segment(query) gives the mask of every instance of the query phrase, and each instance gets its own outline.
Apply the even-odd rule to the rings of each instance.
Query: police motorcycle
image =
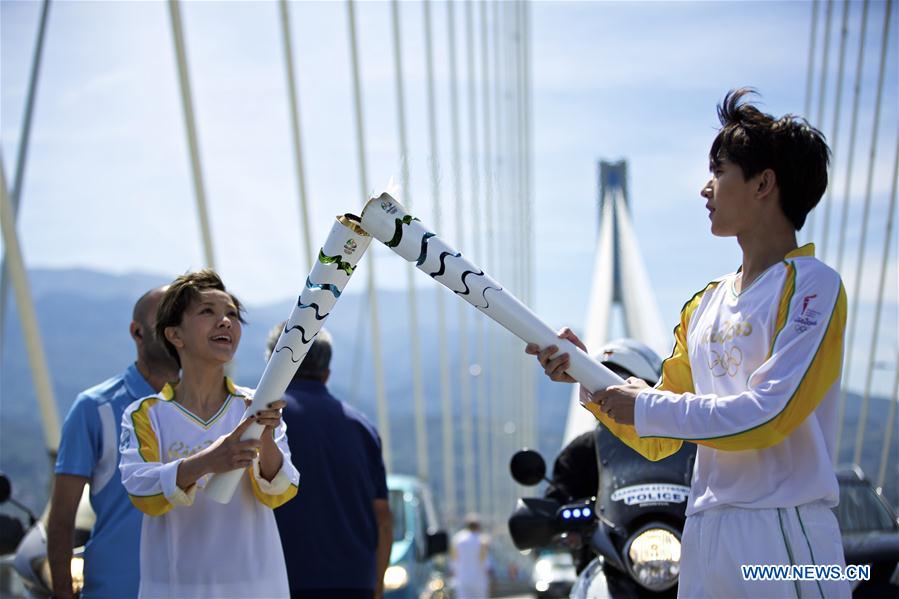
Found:
[[[575,599],[598,597],[675,597],[679,571],[681,536],[686,519],[685,512],[696,449],[694,444],[686,444],[675,454],[657,462],[646,460],[599,424],[595,430],[586,433],[567,446],[557,460],[552,480],[546,479],[546,462],[537,451],[525,449],[516,453],[510,464],[511,475],[520,484],[533,487],[542,481],[549,482],[547,497],[522,497],[507,523],[512,539],[518,550],[565,547],[573,552],[578,569],[578,577],[570,596]],[[636,375],[651,383],[659,377],[660,361],[651,360],[655,355],[649,348],[628,339],[606,345],[599,357],[605,365],[625,376]],[[580,460],[563,460],[565,453],[581,452]],[[560,463],[569,464],[567,470],[560,468]]]
[[[53,595],[47,551],[46,511],[40,518],[11,496],[11,484],[6,474],[0,473],[0,505],[8,501],[27,514],[28,524],[27,530],[18,519],[0,513],[0,596],[26,596],[32,598],[49,598]],[[78,507],[75,525],[73,555],[71,561],[71,573],[74,593],[79,593],[83,585],[83,557],[84,545],[89,536],[94,517],[85,492]],[[18,577],[12,576],[13,570]]]

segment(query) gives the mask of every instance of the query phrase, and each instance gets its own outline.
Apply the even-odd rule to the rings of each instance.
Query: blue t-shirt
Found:
[[[153,394],[154,390],[133,364],[123,373],[79,394],[64,422],[55,469],[56,474],[76,475],[90,479],[90,502],[96,514],[96,521],[85,549],[83,598],[136,597],[138,593],[140,536],[142,515],[132,504],[122,484],[118,464],[122,415],[126,407],[136,400]]]
[[[375,428],[360,412],[333,397],[322,382],[298,379],[290,384],[284,398],[288,404],[283,410],[292,460],[303,478],[295,499],[275,510],[287,567],[291,590],[335,588],[375,589],[378,531],[372,501],[387,498],[386,474],[381,452],[381,441]]]

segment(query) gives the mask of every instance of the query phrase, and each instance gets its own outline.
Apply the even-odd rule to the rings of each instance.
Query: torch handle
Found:
[[[255,391],[252,402],[244,414],[245,418],[267,409],[268,405],[282,397],[333,307],[342,293],[358,262],[370,244],[371,238],[359,227],[357,218],[346,215],[337,218],[306,281],[305,286],[284,327]],[[220,503],[229,503],[240,481],[243,471],[236,470],[213,475],[204,489],[210,498]],[[265,428],[255,423],[249,426],[240,440],[259,439]]]
[[[622,379],[591,356],[566,339],[559,338],[554,330],[545,323],[525,305],[513,295],[504,290],[497,291],[488,287],[485,296],[488,300],[486,308],[472,302],[478,309],[526,343],[533,343],[542,348],[555,344],[559,349],[559,353],[568,353],[570,357],[570,365],[566,372],[587,389],[591,393],[609,386],[623,384]]]

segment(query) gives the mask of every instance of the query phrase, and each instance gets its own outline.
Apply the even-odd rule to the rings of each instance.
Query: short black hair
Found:
[[[721,127],[710,149],[709,157],[712,164],[718,164],[725,159],[740,166],[745,181],[767,169],[773,169],[780,194],[780,207],[797,231],[802,228],[810,211],[818,204],[828,184],[828,169],[830,150],[822,133],[802,118],[788,113],[778,119],[762,112],[752,104],[745,101],[746,96],[758,93],[754,89],[745,87],[729,91],[717,109]]]
[[[168,286],[157,308],[156,323],[155,330],[158,338],[162,340],[166,349],[180,367],[181,363],[177,350],[168,340],[165,335],[165,328],[180,325],[184,314],[192,302],[200,298],[200,292],[208,290],[219,290],[228,294],[238,311],[238,320],[242,323],[246,322],[243,317],[243,307],[239,300],[227,290],[220,276],[213,269],[203,269],[199,271],[187,273],[178,277]]]

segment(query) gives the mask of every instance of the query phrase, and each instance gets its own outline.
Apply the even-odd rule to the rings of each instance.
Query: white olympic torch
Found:
[[[371,236],[381,241],[406,260],[415,263],[418,269],[424,272],[527,343],[534,343],[541,347],[556,345],[559,351],[570,354],[570,366],[566,372],[592,393],[612,385],[624,384],[623,380],[599,362],[567,340],[558,338],[557,334],[520,301],[423,225],[418,219],[414,218],[388,193],[382,193],[379,197],[370,199],[363,210],[361,218],[362,226]]]
[[[338,217],[319,254],[318,259],[306,280],[305,286],[277,342],[256,389],[251,405],[246,409],[245,418],[267,408],[268,404],[281,398],[352,274],[356,265],[370,244],[372,238],[360,227],[358,218],[350,214]],[[212,476],[204,489],[208,496],[220,503],[229,503],[244,471],[239,469]],[[254,423],[249,426],[242,436],[242,440],[260,438],[263,431],[262,425]]]

